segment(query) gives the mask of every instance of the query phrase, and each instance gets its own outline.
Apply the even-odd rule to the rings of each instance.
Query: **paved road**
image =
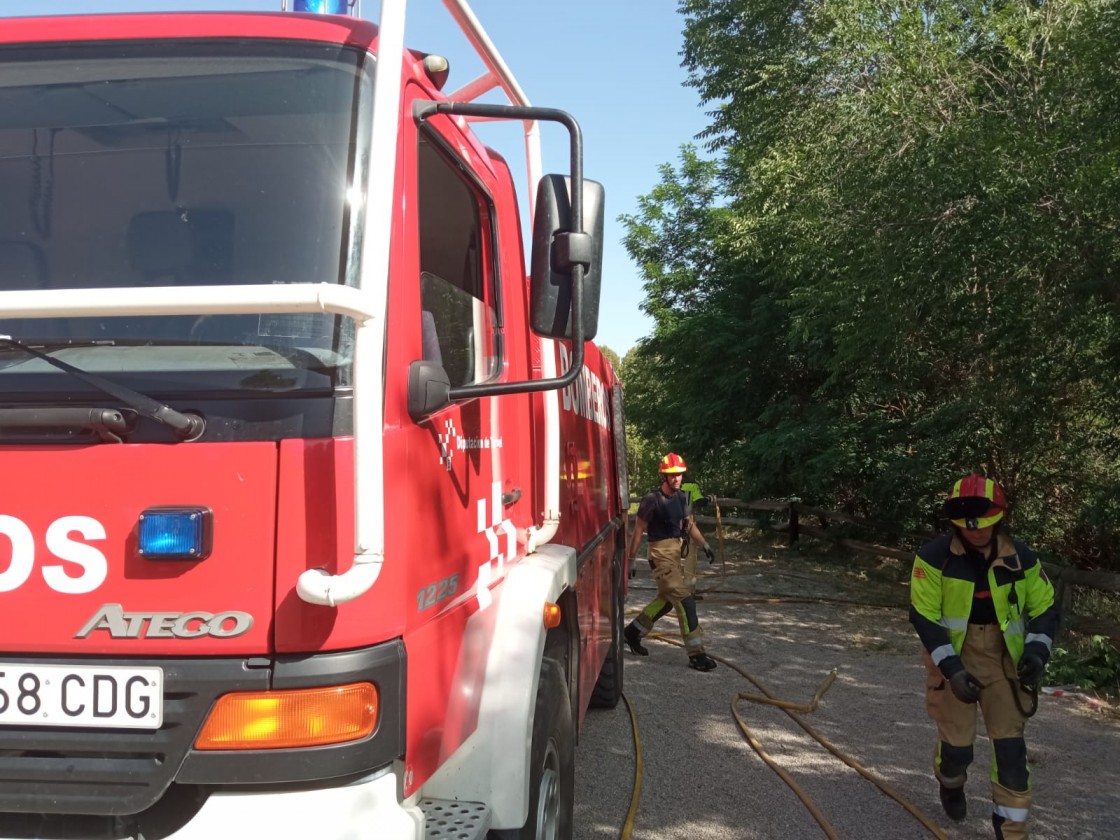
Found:
[[[912,802],[950,838],[992,838],[987,780],[990,748],[981,733],[968,786],[970,817],[954,825],[942,814],[929,768],[933,743],[932,727],[925,715],[918,644],[903,610],[815,603],[745,604],[735,599],[775,594],[906,601],[904,568],[839,573],[820,558],[807,558],[763,544],[728,544],[724,575],[702,579],[700,613],[710,652],[745,669],[780,698],[806,704],[832,667],[839,675],[808,723]],[[643,765],[640,801],[631,836],[636,840],[735,840],[825,837],[823,831],[787,785],[750,748],[730,711],[738,692],[758,693],[738,672],[724,665],[709,674],[690,670],[683,649],[653,640],[649,658],[626,655],[625,692],[638,721]],[[1045,698],[1027,733],[1036,795],[1032,826],[1035,840],[1120,837],[1120,724],[1076,699]],[[767,751],[815,801],[839,837],[854,840],[901,840],[932,837],[931,833],[890,798],[830,754],[777,709],[740,700],[736,707]],[[630,717],[622,703],[615,711],[590,711],[577,752],[576,840],[618,839],[630,805],[635,766]],[[632,583],[627,610],[637,611],[653,596],[654,587],[642,562]],[[677,631],[670,615],[655,628],[668,636]]]

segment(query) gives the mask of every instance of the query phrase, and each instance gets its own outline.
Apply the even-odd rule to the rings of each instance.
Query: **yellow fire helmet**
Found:
[[[664,456],[659,465],[659,472],[662,474],[682,474],[686,472],[687,466],[683,458],[675,453],[671,452]]]
[[[972,474],[956,482],[945,503],[944,509],[946,515],[955,526],[968,530],[976,530],[994,525],[1003,518],[1006,508],[1004,492],[998,483],[977,474]]]

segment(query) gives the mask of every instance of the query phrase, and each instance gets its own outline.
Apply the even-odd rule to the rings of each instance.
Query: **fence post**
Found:
[[[1060,620],[1059,629],[1059,633],[1068,629],[1072,616],[1072,587],[1066,580],[1064,575],[1061,575],[1058,580],[1056,595],[1055,599],[1058,603]]]
[[[799,541],[799,524],[797,504],[792,501],[789,506],[789,544],[792,548]]]

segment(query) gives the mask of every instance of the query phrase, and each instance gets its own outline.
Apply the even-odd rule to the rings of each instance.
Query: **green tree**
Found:
[[[695,455],[747,493],[801,497],[913,526],[934,524],[939,499],[957,474],[979,469],[1003,481],[1014,503],[1018,528],[1083,561],[1102,562],[1120,546],[1120,455],[1116,270],[1120,253],[1120,144],[1116,129],[1119,31],[1113,4],[1102,0],[955,2],[685,0],[685,64],[702,100],[714,108],[708,138],[718,164],[685,149],[679,169],[662,168],[661,181],[626,222],[628,250],[643,271],[656,330],[633,360],[630,414],[644,435],[656,428],[694,448]],[[678,421],[693,404],[702,405],[709,424]]]
[[[607,345],[600,345],[599,348],[600,353],[604,356],[616,372],[620,369],[620,359],[617,353]]]
[[[651,194],[639,199],[639,213],[622,217],[627,233],[623,242],[642,271],[647,296],[642,307],[655,321],[654,332],[627,355],[625,371],[629,416],[643,437],[662,452],[672,450],[684,456],[702,486],[715,492],[737,492],[744,484],[742,465],[734,460],[739,453],[726,433],[743,425],[744,407],[755,403],[778,386],[766,364],[727,367],[727,361],[751,351],[759,361],[776,351],[772,342],[781,336],[773,316],[777,314],[761,288],[746,281],[753,266],[734,253],[734,215],[720,205],[718,162],[701,158],[693,147],[682,147],[680,167],[662,166],[660,182]]]

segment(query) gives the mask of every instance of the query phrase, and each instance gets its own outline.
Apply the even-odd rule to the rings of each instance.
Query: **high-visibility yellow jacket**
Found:
[[[910,619],[926,649],[947,678],[964,666],[961,661],[952,657],[959,656],[967,630],[972,607],[978,564],[969,560],[966,552],[974,552],[954,533],[941,536],[924,545],[916,555],[912,571]],[[1044,646],[1048,655],[1058,628],[1059,616],[1054,600],[1054,590],[1034,551],[1022,543],[1003,534],[997,534],[996,558],[987,567],[987,576],[996,617],[1012,660],[1017,664],[1027,643],[1038,643]]]

